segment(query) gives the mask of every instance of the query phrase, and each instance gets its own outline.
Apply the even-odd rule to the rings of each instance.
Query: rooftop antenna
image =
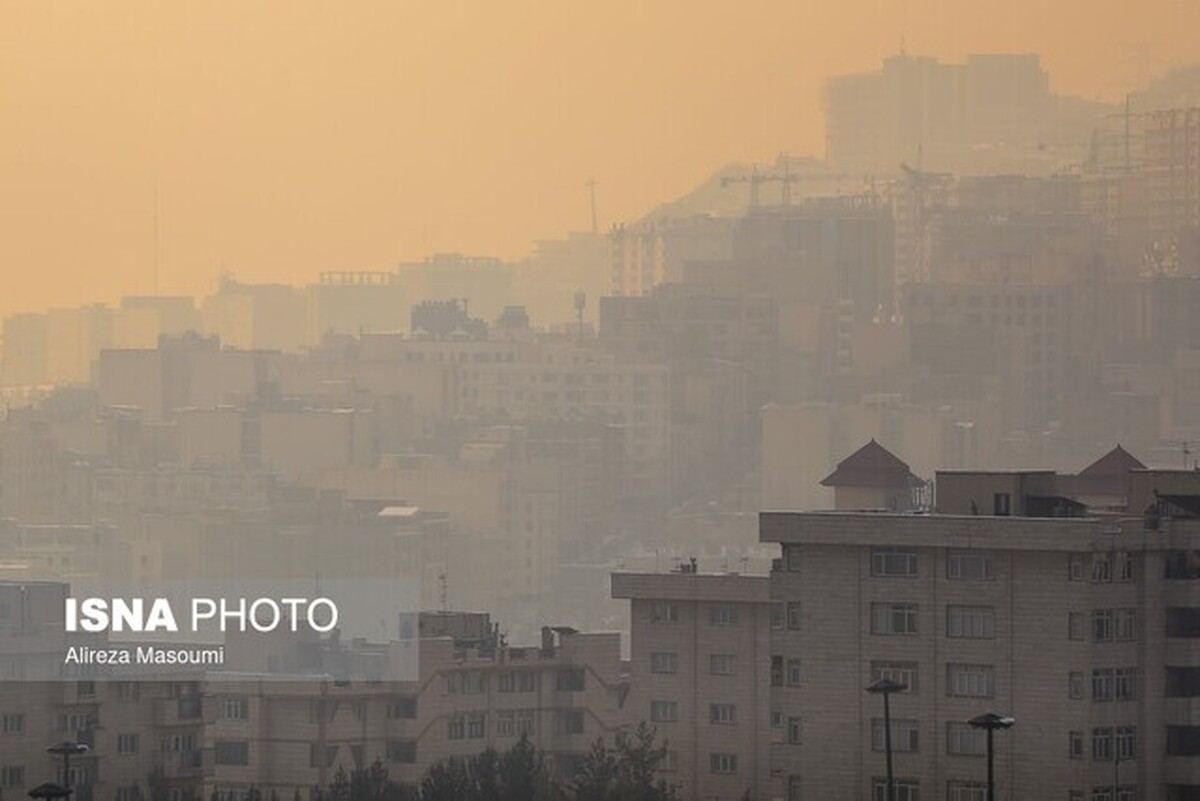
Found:
[[[591,223],[591,230],[592,234],[598,234],[598,222],[596,206],[596,194],[595,190],[598,182],[593,178],[588,180],[585,184],[589,191]]]
[[[446,573],[443,572],[438,575],[439,586],[440,604],[441,612],[446,613],[449,611],[448,606],[448,579]]]
[[[1188,440],[1182,440],[1182,447],[1183,467],[1185,470],[1189,469],[1189,457],[1191,456],[1191,452]]]

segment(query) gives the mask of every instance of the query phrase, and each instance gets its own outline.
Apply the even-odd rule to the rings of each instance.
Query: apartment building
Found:
[[[772,612],[767,576],[698,572],[693,564],[685,564],[672,573],[613,573],[612,597],[631,600],[631,642],[629,720],[653,725],[669,752],[661,773],[681,801],[738,801],[746,796],[765,799],[770,777],[770,743],[787,737],[788,722],[770,706],[769,665],[772,626],[785,626],[783,607]]]
[[[90,751],[70,763],[75,796],[90,801],[128,801],[147,797],[245,800],[251,788],[283,798],[311,798],[316,788],[328,785],[340,767],[350,771],[382,760],[394,781],[416,786],[429,766],[448,757],[474,755],[490,747],[503,751],[525,736],[549,757],[551,770],[570,776],[597,737],[609,739],[625,725],[625,701],[628,690],[617,633],[586,634],[563,627],[544,629],[541,644],[525,648],[506,645],[485,613],[423,613],[419,620],[419,672],[411,682],[339,681],[328,676],[183,675],[176,681],[0,682],[0,786],[15,797],[46,780],[62,781],[58,762],[43,749],[64,739],[88,744]],[[334,648],[325,667],[374,646],[355,641]],[[6,610],[17,585],[0,584],[0,610]],[[44,585],[62,594],[66,585]]]
[[[888,677],[907,686],[890,699],[898,799],[984,799],[987,741],[964,721],[989,710],[1016,717],[1016,727],[995,737],[998,797],[1106,801],[1200,798],[1200,722],[1191,699],[1200,693],[1195,647],[1200,551],[1200,473],[1138,470],[1131,460],[1124,514],[1090,512],[1083,502],[1064,493],[1081,482],[1046,472],[939,472],[935,513],[764,512],[759,537],[782,546],[782,557],[770,576],[771,599],[786,606],[789,627],[772,630],[772,704],[784,717],[800,719],[801,737],[772,746],[773,798],[886,798],[882,699],[863,690],[872,681]]]

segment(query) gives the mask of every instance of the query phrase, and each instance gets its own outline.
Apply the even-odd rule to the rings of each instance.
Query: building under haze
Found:
[[[964,63],[942,63],[931,57],[910,55],[903,51],[886,59],[878,72],[835,77],[826,82],[826,159],[838,169],[873,175],[897,174],[903,163],[916,168],[972,174],[989,173],[1043,174],[1083,158],[1093,130],[1112,109],[1106,105],[1052,93],[1036,53],[970,54]]]
[[[1078,476],[1060,476],[1050,471],[955,471],[937,475],[935,510],[926,514],[861,511],[767,511],[761,515],[761,538],[783,548],[770,580],[772,602],[784,604],[788,626],[771,631],[772,710],[797,723],[798,736],[772,750],[774,798],[884,798],[883,701],[863,689],[877,679],[890,678],[907,686],[890,700],[898,798],[983,799],[986,764],[984,735],[965,721],[988,710],[1014,716],[1017,726],[996,736],[998,797],[1082,799],[1200,799],[1200,723],[1192,702],[1200,692],[1200,662],[1194,652],[1200,595],[1193,585],[1200,571],[1200,473],[1143,469],[1123,451],[1115,451]]]

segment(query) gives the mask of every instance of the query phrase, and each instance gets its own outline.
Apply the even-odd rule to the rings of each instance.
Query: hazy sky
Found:
[[[1200,59],[1200,5],[1194,0],[790,0],[775,2],[572,0],[324,2],[257,0],[103,0],[0,0],[0,262],[5,280],[0,313],[151,291],[156,204],[162,290],[204,292],[225,268],[244,280],[310,281],[320,269],[379,269],[441,249],[518,258],[536,238],[554,237],[588,224],[586,179],[597,179],[601,225],[636,217],[655,203],[682,194],[724,163],[823,152],[820,83],[830,74],[872,70],[905,39],[909,51],[954,60],[978,51],[1038,51],[1057,91],[1117,98],[1137,74],[1139,48],[1151,48],[1141,65],[1153,74]]]

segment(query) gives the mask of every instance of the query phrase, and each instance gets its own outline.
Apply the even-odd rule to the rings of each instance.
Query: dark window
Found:
[[[1184,607],[1172,607],[1166,609],[1166,636],[1174,638],[1191,638],[1200,637],[1200,608]]]
[[[214,751],[215,763],[219,765],[232,765],[243,766],[248,765],[248,757],[249,749],[247,741],[216,741]]]
[[[1166,697],[1175,698],[1185,698],[1200,697],[1200,667],[1166,667]]]
[[[1167,728],[1167,754],[1173,756],[1200,756],[1200,726],[1169,726]]]

